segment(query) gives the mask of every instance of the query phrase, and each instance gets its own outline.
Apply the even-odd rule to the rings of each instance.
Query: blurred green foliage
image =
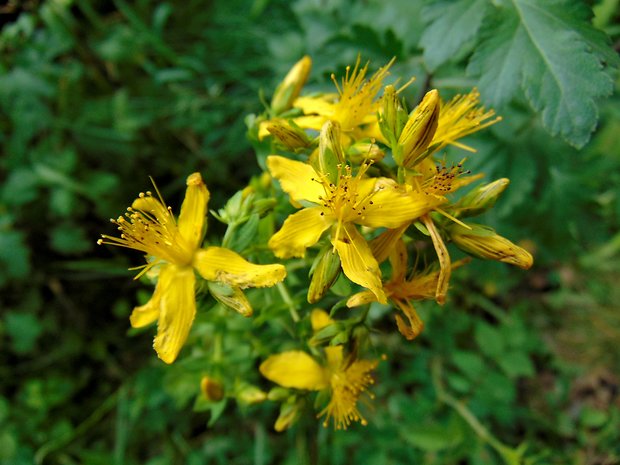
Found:
[[[3,149],[0,164],[0,464],[116,464],[421,463],[518,464],[512,453],[522,444],[530,463],[620,464],[620,317],[618,312],[620,268],[620,151],[616,140],[620,125],[617,67],[620,32],[619,1],[479,1],[227,0],[172,2],[132,1],[43,0],[7,3],[0,8],[0,143]],[[219,208],[258,171],[245,132],[244,115],[261,111],[260,93],[269,94],[292,63],[306,52],[314,58],[313,88],[330,89],[329,76],[360,55],[377,66],[396,56],[395,75],[417,75],[417,82],[404,92],[412,101],[431,85],[447,95],[478,84],[484,100],[495,107],[505,120],[471,142],[479,150],[467,162],[492,178],[507,176],[513,183],[487,221],[509,237],[527,237],[538,263],[529,275],[491,263],[477,263],[456,273],[452,300],[443,308],[420,306],[429,330],[412,344],[387,330],[382,339],[390,360],[380,364],[369,426],[335,432],[319,429],[317,441],[304,423],[280,435],[270,429],[277,414],[265,403],[240,410],[224,401],[208,405],[196,400],[204,366],[164,366],[150,353],[151,332],[128,330],[127,318],[134,302],[147,298],[125,270],[129,262],[116,251],[94,247],[105,218],[116,215],[154,177],[171,203],[177,205],[187,174],[200,170],[214,197],[211,208]],[[219,324],[234,337],[247,338],[270,323],[223,317]],[[228,363],[255,363],[242,347],[225,347]],[[198,319],[193,337],[206,340],[215,330]],[[223,227],[213,220],[212,235]]]

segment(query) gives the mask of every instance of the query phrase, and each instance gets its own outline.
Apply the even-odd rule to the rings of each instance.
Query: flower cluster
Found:
[[[209,192],[197,172],[188,177],[186,196],[177,220],[159,195],[140,194],[124,216],[114,220],[121,237],[104,235],[99,242],[136,249],[147,255],[142,273],[158,279],[151,300],[133,310],[129,321],[135,328],[159,321],[154,346],[159,358],[172,364],[187,339],[196,311],[196,293],[206,289],[219,305],[232,308],[245,317],[251,316],[253,307],[241,288],[277,286],[281,306],[271,297],[261,300],[261,317],[272,322],[283,314],[268,309],[289,308],[291,321],[281,324],[288,330],[277,338],[252,346],[264,378],[278,385],[267,393],[235,377],[233,393],[242,402],[251,403],[269,400],[280,403],[280,414],[274,427],[280,431],[292,425],[305,409],[307,397],[316,391],[315,407],[326,426],[331,420],[337,429],[346,429],[353,421],[366,422],[357,402],[371,399],[372,372],[378,365],[377,357],[365,356],[371,341],[367,317],[370,306],[394,307],[396,328],[409,341],[421,334],[424,325],[412,302],[429,299],[445,304],[453,270],[469,262],[469,257],[453,260],[454,248],[474,257],[496,260],[528,269],[533,263],[532,254],[485,226],[468,222],[469,218],[491,209],[510,181],[501,179],[472,188],[462,196],[460,190],[483,178],[465,169],[466,159],[452,164],[441,151],[450,145],[473,153],[460,139],[500,121],[493,111],[482,108],[477,90],[444,101],[434,88],[410,112],[400,94],[412,81],[397,89],[387,82],[392,61],[369,76],[369,66],[358,59],[339,82],[334,75],[335,93],[302,95],[312,63],[306,56],[295,65],[277,89],[265,114],[249,118],[250,135],[265,173],[214,215],[229,226],[221,246],[203,245]],[[204,398],[213,403],[229,395],[222,374],[208,373],[201,383]],[[251,264],[237,252],[244,249],[270,251],[274,264]],[[227,248],[237,238],[236,252]]]

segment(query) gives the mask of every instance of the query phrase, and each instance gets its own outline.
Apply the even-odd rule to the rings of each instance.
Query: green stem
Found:
[[[42,464],[46,456],[55,451],[69,444],[78,437],[86,433],[91,428],[100,422],[104,416],[108,414],[115,406],[117,402],[121,388],[109,396],[95,411],[73,430],[63,435],[48,442],[40,447],[35,454],[35,464]]]
[[[298,314],[296,306],[287,289],[285,285],[280,281],[276,286],[276,287],[280,294],[284,302],[287,306],[291,315],[292,320],[296,323],[299,322],[300,318],[299,314]]]
[[[432,362],[432,379],[437,394],[438,400],[453,408],[468,424],[481,440],[493,448],[502,458],[507,465],[517,465],[522,463],[522,453],[518,450],[510,447],[504,444],[489,432],[489,431],[478,419],[465,404],[448,393],[443,384],[442,379],[442,366],[441,359],[435,358]]]
[[[229,248],[229,244],[232,239],[233,235],[236,230],[237,226],[237,222],[233,222],[229,223],[222,240],[222,247],[227,248]]]

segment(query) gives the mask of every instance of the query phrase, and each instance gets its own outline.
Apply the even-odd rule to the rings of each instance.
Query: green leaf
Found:
[[[85,252],[91,249],[94,243],[92,239],[87,238],[83,229],[74,224],[68,223],[63,223],[54,227],[51,232],[50,241],[51,248],[60,253],[67,254],[75,254]]]
[[[428,68],[432,71],[455,55],[462,49],[464,44],[476,36],[486,14],[489,2],[485,0],[459,0],[455,1],[443,0],[428,5],[422,12],[423,18],[429,25],[424,31],[419,44],[424,50],[424,60]]]
[[[607,36],[590,25],[591,10],[581,3],[568,0],[553,0],[542,2],[535,0],[513,0],[504,4],[497,10],[498,25],[490,21],[485,31],[485,37],[471,59],[468,71],[481,75],[479,83],[483,98],[492,105],[499,106],[511,99],[517,93],[519,85],[530,104],[536,111],[541,113],[543,125],[553,135],[560,134],[566,141],[579,148],[587,143],[597,123],[598,115],[595,99],[612,94],[613,86],[612,67],[617,67],[619,60],[608,45]]]
[[[535,368],[530,358],[524,352],[508,351],[501,357],[496,360],[504,372],[511,378],[522,376],[532,377],[535,373]]]
[[[12,347],[15,353],[22,354],[30,352],[34,349],[37,340],[43,331],[43,327],[37,318],[32,314],[28,313],[8,312],[5,316],[5,326],[7,334],[11,337]]]
[[[475,338],[478,345],[483,353],[494,359],[499,359],[505,350],[505,342],[501,333],[496,329],[487,323],[481,321],[476,324],[475,331]]]
[[[410,425],[407,430],[402,432],[406,441],[419,448],[425,451],[437,451],[457,446],[463,441],[464,435],[462,425],[454,415],[448,425],[435,423],[427,424]]]
[[[30,270],[30,252],[28,248],[25,244],[24,235],[21,231],[4,230],[0,230],[0,287],[9,278],[25,278],[28,274]]]

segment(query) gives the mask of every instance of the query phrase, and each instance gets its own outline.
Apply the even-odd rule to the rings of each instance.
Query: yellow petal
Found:
[[[250,287],[261,287],[272,286],[278,282],[282,281],[286,275],[286,271],[283,265],[278,264],[260,265],[251,263],[247,261],[237,253],[225,248],[217,247],[208,247],[204,249],[200,249],[194,254],[193,265],[202,277],[208,281],[216,281],[243,288]]]
[[[311,129],[319,131],[327,119],[323,116],[313,115],[309,115],[307,116],[301,116],[293,118],[294,123],[301,128],[306,129]]]
[[[187,186],[186,193],[178,220],[178,226],[181,235],[192,249],[198,248],[201,244],[204,233],[204,226],[206,221],[207,207],[209,199],[209,193],[202,179],[200,174],[196,172],[192,174],[188,177],[186,182]]]
[[[195,291],[195,277],[193,269],[189,267],[178,267],[174,265],[169,265],[162,270],[159,278],[168,284],[162,289],[161,306],[161,312],[158,323],[158,332],[154,342],[154,347],[160,359],[169,364],[173,363],[186,340],[196,312]]]
[[[317,243],[323,232],[331,226],[331,220],[327,219],[322,207],[314,207],[301,210],[288,217],[279,231],[271,237],[268,244],[278,258],[303,257],[307,248]]]
[[[334,114],[335,105],[327,100],[336,98],[335,94],[329,94],[321,97],[299,97],[293,102],[293,106],[302,110],[307,115],[315,114],[328,117]]]
[[[278,179],[283,190],[287,193],[293,201],[297,201],[306,200],[315,203],[320,203],[320,198],[325,196],[325,190],[319,176],[310,164],[278,156],[272,155],[267,157],[267,165],[272,176]]]
[[[338,345],[336,346],[329,346],[325,348],[325,352],[327,361],[327,365],[332,371],[336,372],[340,371],[342,365],[343,359],[343,345]]]
[[[151,299],[145,304],[134,308],[130,317],[130,323],[132,327],[137,328],[147,326],[158,319],[160,312],[161,297],[165,288],[169,286],[169,274],[164,273],[165,265],[160,272],[158,281]]]
[[[280,354],[272,355],[260,365],[259,370],[264,377],[284,387],[291,388],[313,390],[320,390],[328,387],[328,375],[325,369],[320,365],[309,355],[302,351],[289,351]]]
[[[343,271],[350,280],[368,289],[374,293],[380,303],[388,302],[382,287],[381,276],[378,264],[365,240],[352,224],[344,224],[339,238],[333,238],[332,243],[337,250],[339,254]]]
[[[348,299],[346,304],[348,308],[352,308],[374,302],[378,301],[376,297],[371,291],[366,290],[361,292],[360,292],[353,295]]]
[[[335,322],[332,320],[327,312],[318,308],[312,310],[310,317],[311,317],[311,325],[314,332],[318,331],[323,328]]]
[[[429,211],[443,201],[440,198],[413,191],[406,193],[397,187],[398,186],[382,183],[383,188],[375,193],[372,199],[372,204],[367,205],[364,216],[357,223],[371,227],[384,227],[393,229],[397,228],[418,218]]]

